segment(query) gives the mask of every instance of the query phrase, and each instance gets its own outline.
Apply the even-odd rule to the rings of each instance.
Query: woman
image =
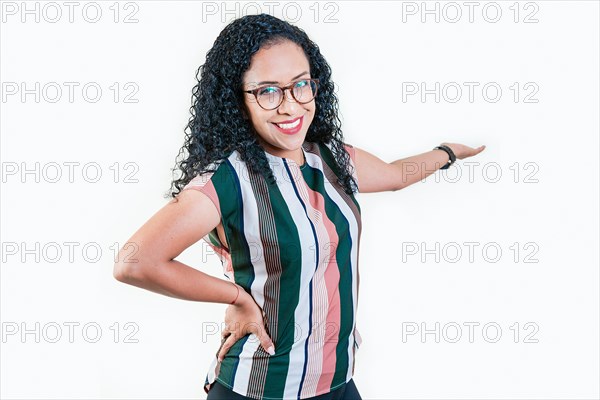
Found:
[[[202,73],[193,92],[192,116],[179,167],[183,175],[172,183],[172,199],[128,240],[136,245],[136,263],[117,262],[114,274],[117,280],[180,299],[231,304],[226,310],[222,342],[205,379],[205,389],[209,399],[361,399],[353,380],[355,353],[361,342],[355,319],[358,302],[358,254],[361,226],[358,193],[398,190],[420,180],[442,166],[479,153],[484,147],[474,148],[445,142],[445,147],[399,161],[414,163],[419,173],[404,177],[401,162],[387,163],[365,151],[344,143],[330,68],[318,47],[302,30],[272,16],[263,14],[242,17],[230,23],[220,34],[197,73]],[[181,252],[202,238],[213,248],[221,260],[229,282],[208,275],[174,260]]]

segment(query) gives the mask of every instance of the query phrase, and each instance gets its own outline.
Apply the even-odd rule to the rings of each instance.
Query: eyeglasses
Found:
[[[242,91],[245,93],[253,94],[256,99],[259,106],[266,110],[272,110],[278,108],[283,102],[285,91],[289,89],[295,101],[301,104],[305,104],[313,100],[317,94],[319,79],[303,79],[292,82],[289,86],[281,87],[274,85],[262,86],[256,89]]]

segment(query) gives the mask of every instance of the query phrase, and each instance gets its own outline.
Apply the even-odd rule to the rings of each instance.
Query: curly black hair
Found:
[[[359,190],[350,170],[349,155],[345,148],[338,111],[338,100],[334,90],[330,67],[317,46],[302,29],[268,14],[243,16],[230,22],[221,32],[206,56],[206,62],[196,70],[197,85],[192,90],[191,117],[185,130],[185,142],[176,158],[183,157],[176,165],[182,173],[179,179],[173,179],[169,192],[165,196],[175,198],[196,175],[215,170],[212,164],[228,157],[234,150],[238,151],[242,160],[246,162],[249,169],[264,176],[271,183],[276,181],[262,147],[257,140],[250,121],[243,116],[244,98],[241,90],[243,73],[249,68],[252,56],[260,49],[288,40],[298,44],[303,50],[309,62],[311,78],[319,78],[319,88],[315,101],[316,109],[314,119],[309,127],[305,141],[329,144],[337,164],[335,171],[339,183],[348,195]]]

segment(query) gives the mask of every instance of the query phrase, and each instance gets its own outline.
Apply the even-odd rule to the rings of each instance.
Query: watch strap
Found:
[[[451,165],[455,163],[456,159],[456,157],[454,153],[449,146],[443,145],[439,145],[434,148],[435,151],[436,149],[445,151],[448,155],[449,157],[449,161],[443,166],[439,169],[446,169],[450,167]]]

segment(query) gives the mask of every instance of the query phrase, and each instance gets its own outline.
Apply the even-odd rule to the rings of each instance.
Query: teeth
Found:
[[[283,129],[287,129],[286,130],[294,128],[298,126],[300,122],[300,118],[295,121],[295,122],[288,124],[275,124],[278,126]]]

